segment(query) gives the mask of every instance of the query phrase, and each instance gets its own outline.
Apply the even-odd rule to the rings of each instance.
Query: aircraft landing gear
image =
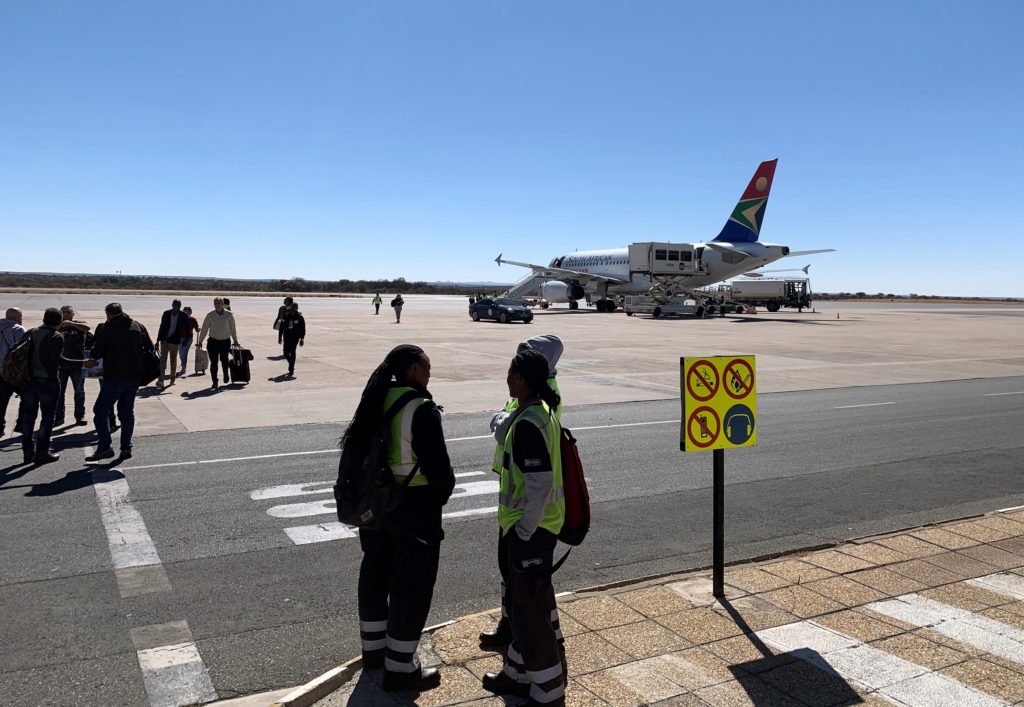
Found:
[[[579,302],[574,300],[569,302],[569,309],[572,310],[577,310],[579,307]]]
[[[605,299],[599,300],[596,304],[596,308],[598,312],[602,312],[607,313],[614,312],[616,308],[616,304],[614,300]]]

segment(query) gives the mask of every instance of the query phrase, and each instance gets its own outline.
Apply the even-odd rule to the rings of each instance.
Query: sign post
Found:
[[[718,356],[680,359],[682,413],[680,436],[680,449],[685,452],[713,451],[713,596],[720,598],[724,596],[724,449],[752,446],[756,445],[756,369],[754,356]]]

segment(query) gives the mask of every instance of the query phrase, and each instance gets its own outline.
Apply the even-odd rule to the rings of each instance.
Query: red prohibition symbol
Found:
[[[699,448],[707,448],[716,442],[721,432],[721,423],[718,413],[711,407],[704,406],[696,408],[690,415],[687,424],[687,433],[690,443]],[[714,430],[710,429],[709,420],[714,419]],[[698,434],[694,435],[694,424],[697,425]],[[700,437],[707,437],[701,440]]]
[[[717,394],[720,384],[720,380],[718,372],[714,365],[709,361],[701,359],[691,364],[687,370],[686,379],[686,387],[691,397],[701,402],[706,402],[710,400]],[[705,395],[697,392],[696,383],[700,383],[702,387],[708,391]],[[710,375],[705,374],[710,371]]]
[[[754,370],[748,362],[742,359],[734,359],[727,364],[724,370],[725,386],[725,392],[734,399],[739,400],[746,398],[753,389],[755,381]]]

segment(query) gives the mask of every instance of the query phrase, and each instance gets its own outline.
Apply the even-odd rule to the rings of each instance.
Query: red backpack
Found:
[[[565,507],[564,523],[558,537],[561,542],[574,546],[581,545],[590,528],[591,517],[590,500],[583,467],[576,444],[576,440],[569,429],[561,427],[560,447]]]

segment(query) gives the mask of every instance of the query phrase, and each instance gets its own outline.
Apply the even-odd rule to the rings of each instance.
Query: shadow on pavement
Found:
[[[294,381],[295,377],[286,373],[273,377],[266,379],[271,382],[278,382]]]
[[[221,388],[206,388],[198,391],[188,392],[188,391],[181,393],[181,397],[185,399],[191,399],[208,397],[216,395],[220,392]]]
[[[70,472],[62,478],[52,482],[32,485],[26,496],[53,496],[90,487],[97,482],[104,482],[125,477],[121,472],[104,468],[97,468],[93,469],[88,467]]]

